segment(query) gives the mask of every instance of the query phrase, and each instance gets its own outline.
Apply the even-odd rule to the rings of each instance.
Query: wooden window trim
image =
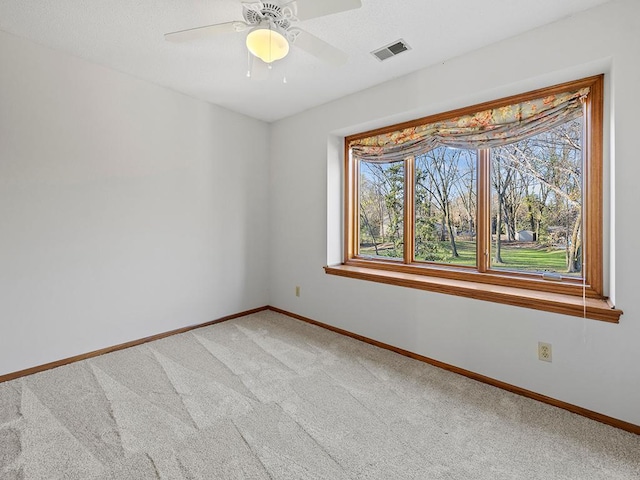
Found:
[[[395,270],[378,270],[368,265],[363,267],[350,264],[324,267],[326,273],[333,275],[447,294],[521,307],[604,321],[617,324],[622,311],[616,308],[606,299],[584,298],[573,295],[545,292],[493,284],[489,287],[485,284],[473,281],[400,272]]]
[[[325,273],[444,293],[617,323],[622,311],[613,307],[603,293],[603,207],[603,162],[602,143],[603,121],[603,74],[517,95],[350,136],[345,139],[345,217],[344,260],[341,265],[325,267]],[[375,259],[358,256],[358,163],[352,159],[349,146],[351,141],[445,119],[503,106],[589,86],[591,90],[585,109],[584,156],[589,159],[584,175],[585,210],[589,213],[584,216],[585,255],[584,274],[588,282],[564,277],[562,282],[552,282],[532,274],[491,270],[486,259],[490,244],[488,228],[479,228],[477,238],[477,267],[458,267],[414,261],[413,254],[414,237],[404,232],[404,259],[396,260]],[[487,225],[489,212],[489,171],[485,152],[479,151],[478,225]],[[405,205],[404,225],[413,225],[414,206]],[[413,191],[413,178],[406,174],[405,193]],[[406,168],[412,160],[405,160],[405,172],[412,172],[412,168]]]

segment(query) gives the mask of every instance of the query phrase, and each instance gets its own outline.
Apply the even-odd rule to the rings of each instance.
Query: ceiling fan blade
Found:
[[[286,7],[291,7],[296,17],[300,20],[305,20],[346,11],[359,8],[362,6],[361,0],[295,0],[284,5]]]
[[[293,43],[297,47],[327,63],[332,65],[339,66],[344,64],[348,61],[348,56],[345,52],[331,45],[317,37],[305,31],[299,30]]]
[[[237,32],[241,32],[247,29],[248,25],[247,23],[240,21],[233,21],[231,22],[222,23],[206,26],[198,27],[190,29],[168,33],[164,35],[166,41],[178,43],[203,39],[220,34]]]

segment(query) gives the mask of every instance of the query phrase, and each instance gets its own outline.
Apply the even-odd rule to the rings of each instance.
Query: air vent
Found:
[[[400,40],[381,48],[371,52],[379,61],[383,61],[387,59],[397,55],[403,52],[410,50],[411,48],[404,40],[400,39]]]

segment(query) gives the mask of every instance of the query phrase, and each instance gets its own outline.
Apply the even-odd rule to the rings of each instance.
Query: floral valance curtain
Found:
[[[416,126],[393,132],[355,140],[350,143],[352,154],[357,158],[371,162],[387,162],[403,160],[408,157],[421,155],[439,146],[467,149],[489,148],[514,143],[581,116],[583,100],[589,95],[589,87],[571,92],[566,92],[520,103],[487,110],[438,122]]]

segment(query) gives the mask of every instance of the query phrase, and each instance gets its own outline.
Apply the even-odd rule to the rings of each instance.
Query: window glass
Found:
[[[476,266],[477,156],[476,150],[463,150],[444,147],[439,147],[415,158],[415,260],[457,265]]]
[[[582,118],[565,123],[537,135],[513,144],[491,149],[490,155],[491,167],[491,269],[544,273],[555,275],[581,277],[583,260],[582,210],[583,206],[582,179]]]
[[[404,162],[373,163],[360,160],[359,165],[359,255],[370,257],[381,257],[397,259],[402,259],[404,254],[404,221],[405,169]]]

